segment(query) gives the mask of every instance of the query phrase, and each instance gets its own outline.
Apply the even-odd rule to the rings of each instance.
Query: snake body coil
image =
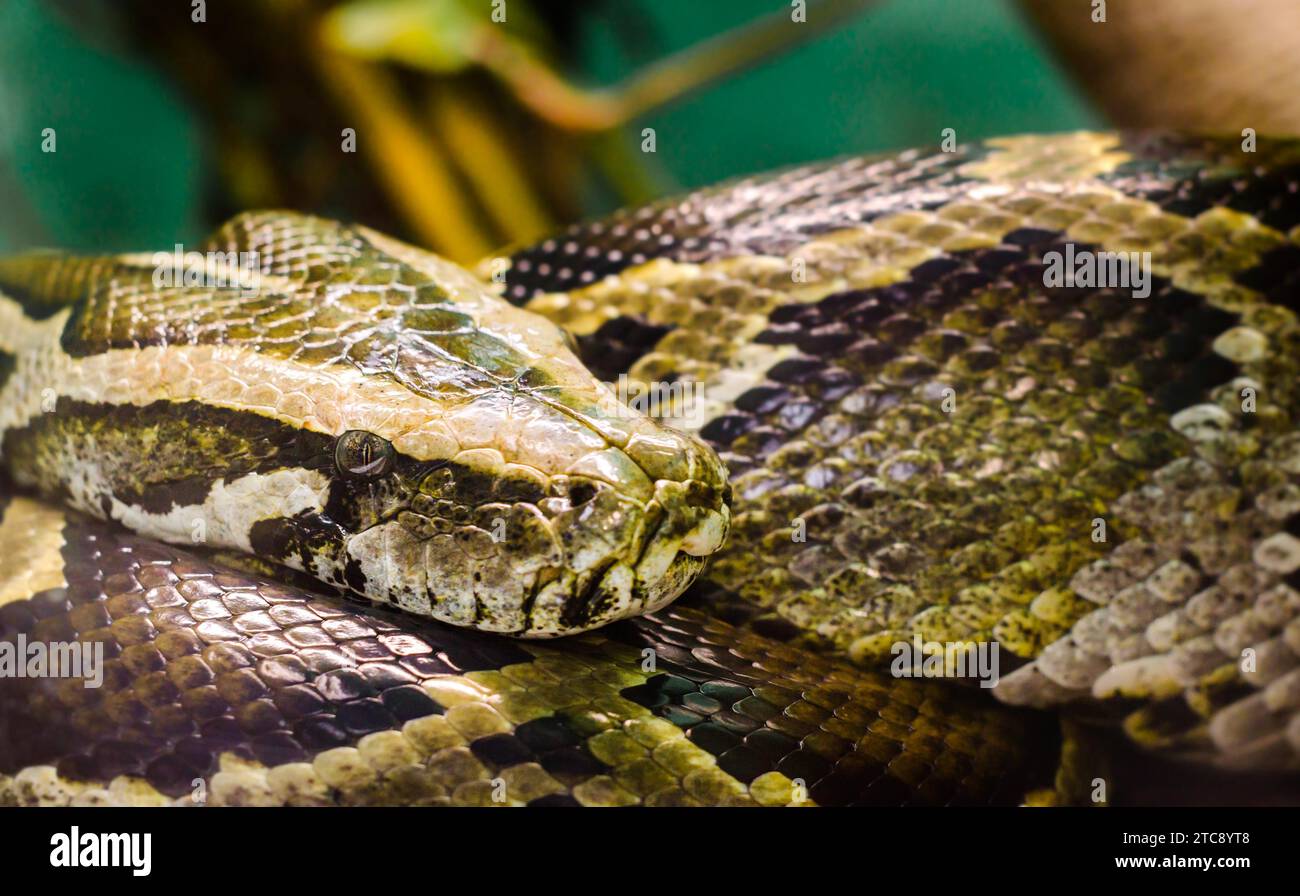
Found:
[[[1300,501],[1299,147],[1265,140],[1253,156],[1232,142],[1147,135],[1080,134],[1006,139],[944,153],[854,159],[744,180],[583,226],[511,257],[503,294],[449,263],[364,229],[275,211],[241,216],[217,231],[194,264],[145,255],[73,259],[50,255],[0,260],[0,452],[17,489],[0,497],[0,643],[85,641],[106,645],[102,688],[50,678],[0,678],[0,802],[188,802],[196,778],[212,803],[468,803],[507,802],[601,804],[991,802],[1076,799],[1103,756],[1080,739],[1105,739],[1118,799],[1210,799],[1264,780],[1271,795],[1293,793],[1300,756]],[[988,690],[888,672],[898,644],[998,645],[1002,677]],[[1149,252],[1149,287],[1049,276],[1055,259]],[[606,382],[665,396],[673,429],[628,409]],[[616,624],[554,643],[500,637],[568,634]],[[1194,762],[1201,791],[1178,792]]]

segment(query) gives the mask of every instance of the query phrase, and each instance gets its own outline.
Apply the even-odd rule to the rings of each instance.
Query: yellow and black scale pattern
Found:
[[[587,225],[510,258],[506,295],[568,328],[599,377],[703,383],[702,434],[730,466],[734,520],[728,544],[689,593],[668,611],[545,645],[456,630],[247,573],[15,496],[2,508],[0,555],[25,559],[0,577],[0,637],[101,640],[112,658],[103,689],[29,678],[0,680],[0,801],[235,803],[865,804],[1011,802],[1052,783],[1060,746],[1054,710],[1124,731],[1143,773],[1116,780],[1112,800],[1141,800],[1140,784],[1169,799],[1210,800],[1257,783],[1275,800],[1295,795],[1300,753],[1300,442],[1296,424],[1300,281],[1300,149],[1263,140],[1255,155],[1231,141],[1084,134],[1002,140],[949,152],[852,160],[742,181]],[[888,645],[916,634],[946,642],[997,640],[1012,671],[993,691],[887,675]],[[1152,253],[1153,291],[1043,287],[1043,254],[1063,246]],[[1079,742],[1069,741],[1055,785],[1077,799]],[[1096,518],[1107,522],[1107,541],[1092,541]]]

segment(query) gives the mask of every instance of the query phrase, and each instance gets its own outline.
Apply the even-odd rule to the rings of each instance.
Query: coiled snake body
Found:
[[[236,217],[199,249],[203,258],[25,256],[0,261],[0,450],[14,486],[0,497],[0,637],[4,644],[103,644],[102,686],[42,675],[0,677],[0,803],[877,804],[1087,800],[1099,775],[1113,800],[1294,798],[1300,757],[1300,386],[1299,382],[1300,146],[1149,135],[1078,134],[1004,139],[957,150],[844,160],[741,181],[618,215],[483,265],[482,278],[364,228],[274,211]],[[897,644],[998,645],[1001,675],[992,689],[890,671]],[[1050,259],[1095,252],[1149,253],[1150,285],[1050,280]],[[603,380],[637,392],[666,386],[672,429],[635,412]]]

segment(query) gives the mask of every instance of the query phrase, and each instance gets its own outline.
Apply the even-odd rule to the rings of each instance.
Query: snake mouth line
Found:
[[[431,515],[404,503],[346,541],[345,577],[353,591],[417,614],[518,637],[560,637],[661,608],[685,590],[721,545],[729,528],[727,489],[695,480],[660,480],[653,498],[642,502],[606,482],[583,479],[587,487],[562,486],[560,494],[573,497],[574,503],[555,497],[501,507],[499,518],[519,519],[504,537],[489,530],[490,508],[470,505],[468,494],[447,505],[448,515]]]

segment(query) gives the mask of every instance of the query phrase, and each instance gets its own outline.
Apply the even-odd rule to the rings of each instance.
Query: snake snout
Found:
[[[730,524],[730,493],[725,466],[711,448],[698,439],[669,429],[662,429],[652,435],[637,435],[626,448],[628,456],[638,463],[655,485],[654,501],[665,514],[656,534],[656,540],[693,557],[704,558],[721,548]]]
[[[658,610],[679,596],[703,570],[707,557],[721,548],[730,526],[729,490],[724,466],[713,451],[700,440],[670,430],[646,427],[619,448],[611,446],[572,465],[563,476],[553,479],[554,494],[540,504],[565,551],[559,576],[540,589],[529,609],[529,626],[519,634],[529,637],[552,637],[571,634],[631,616]]]
[[[723,498],[722,491],[698,480],[678,481],[662,480],[657,483],[655,500],[665,511],[665,520],[660,529],[660,537],[678,537],[678,550],[695,557],[707,557],[720,548],[726,536],[730,521],[730,510]]]
[[[665,514],[657,536],[679,538],[679,549],[695,557],[706,557],[720,548],[730,522],[730,493],[725,466],[711,448],[696,438],[665,427],[651,433],[641,433],[631,439],[624,450],[654,484],[654,501]]]

